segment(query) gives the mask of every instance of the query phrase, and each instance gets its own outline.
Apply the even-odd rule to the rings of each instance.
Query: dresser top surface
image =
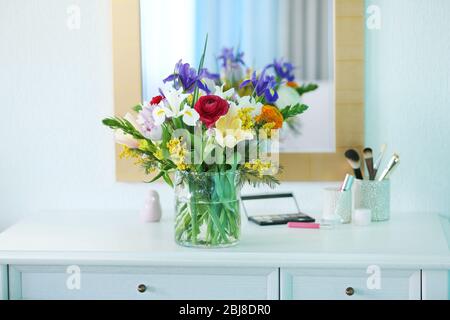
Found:
[[[332,229],[309,230],[305,229],[290,229],[285,226],[262,227],[244,221],[242,228],[242,239],[237,247],[222,249],[194,249],[177,246],[174,241],[172,217],[166,217],[159,223],[149,224],[141,223],[136,214],[125,213],[90,213],[50,215],[25,219],[0,234],[0,264],[36,264],[55,263],[62,264],[71,263],[131,265],[166,265],[277,266],[324,265],[343,266],[376,264],[402,268],[407,267],[450,268],[450,254],[448,240],[450,222],[448,218],[432,214],[393,214],[391,221],[372,224],[366,227],[358,227],[350,225],[340,225]]]

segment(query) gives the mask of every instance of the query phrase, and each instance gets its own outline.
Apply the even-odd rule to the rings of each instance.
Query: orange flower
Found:
[[[260,115],[256,117],[256,122],[262,124],[273,124],[273,129],[278,129],[282,128],[283,122],[283,117],[279,110],[275,107],[270,105],[266,105],[262,107],[262,110]]]
[[[289,82],[287,82],[287,86],[295,89],[299,87],[298,83],[293,81]]]

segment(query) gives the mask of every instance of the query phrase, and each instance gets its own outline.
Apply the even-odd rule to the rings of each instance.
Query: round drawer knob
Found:
[[[355,291],[352,287],[348,287],[345,291],[346,295],[351,296],[353,296],[355,292]]]
[[[137,292],[144,293],[145,293],[147,289],[147,286],[143,284],[140,284],[137,289],[139,291]]]

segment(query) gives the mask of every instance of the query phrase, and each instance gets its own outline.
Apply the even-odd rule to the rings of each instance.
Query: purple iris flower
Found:
[[[244,53],[237,50],[235,54],[234,49],[235,48],[223,48],[221,53],[222,54],[217,57],[218,60],[222,60],[222,67],[225,68],[234,68],[240,65],[245,66],[245,64],[243,60],[244,54]]]
[[[216,81],[220,80],[220,75],[215,73],[210,73],[208,69],[204,68],[203,68],[200,73],[200,78],[202,79],[206,78],[207,79],[212,79],[210,80]]]
[[[294,72],[295,68],[292,64],[288,62],[284,62],[281,60],[274,60],[273,64],[267,66],[266,68],[271,68],[272,66],[277,76],[282,79],[286,79],[288,81],[293,81],[295,80],[295,76],[293,72]]]
[[[234,84],[241,81],[243,77],[244,72],[243,68],[245,64],[243,60],[244,53],[237,50],[235,53],[234,48],[223,48],[221,54],[216,59],[223,62],[221,63],[222,69],[221,73],[224,80],[225,78],[225,82],[229,82],[232,84]]]
[[[277,82],[274,76],[266,75],[266,70],[265,68],[259,77],[256,76],[256,72],[252,73],[252,78],[244,81],[240,86],[242,88],[250,84],[252,84],[257,96],[264,96],[268,103],[275,103],[278,99],[278,94],[275,89]]]
[[[175,66],[174,73],[163,80],[164,83],[172,81],[174,82],[174,88],[178,90],[178,89],[183,88],[184,92],[188,93],[192,93],[194,90],[196,85],[202,90],[209,94],[210,92],[209,88],[200,80],[205,79],[210,79],[215,81],[219,79],[219,75],[214,74],[210,73],[207,69],[202,69],[197,73],[196,68],[191,68],[188,63],[183,63],[181,59]]]

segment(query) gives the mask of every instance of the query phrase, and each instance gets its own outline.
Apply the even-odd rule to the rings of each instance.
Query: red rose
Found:
[[[200,120],[205,124],[207,128],[211,128],[217,121],[220,117],[226,115],[229,109],[229,103],[225,100],[217,96],[213,95],[209,95],[205,96],[202,96],[195,105],[194,109],[198,112],[200,116]]]
[[[161,95],[153,97],[150,103],[150,105],[159,105],[159,104],[163,99],[164,98]]]

